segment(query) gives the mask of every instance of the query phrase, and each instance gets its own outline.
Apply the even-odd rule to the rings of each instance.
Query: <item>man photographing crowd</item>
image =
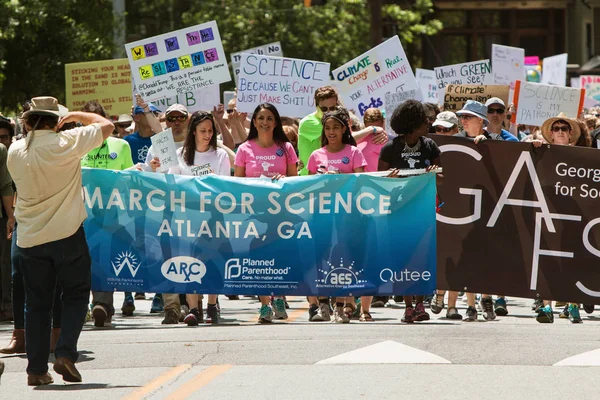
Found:
[[[77,342],[85,321],[91,283],[91,260],[82,224],[87,217],[82,196],[81,158],[102,144],[113,132],[114,126],[110,121],[97,114],[81,112],[70,112],[53,97],[38,97],[31,100],[31,109],[23,114],[24,123],[29,133],[26,139],[15,142],[10,148],[8,156],[8,167],[17,188],[17,198],[15,214],[18,225],[18,234],[14,259],[22,269],[27,300],[26,309],[26,341],[28,384],[33,386],[53,383],[53,378],[48,372],[48,360],[50,344],[50,316],[56,282],[64,289],[62,299],[64,307],[61,333],[55,352],[54,370],[62,376],[64,381],[80,383],[81,377],[74,364],[78,359]],[[63,124],[78,122],[85,126],[59,132]]]

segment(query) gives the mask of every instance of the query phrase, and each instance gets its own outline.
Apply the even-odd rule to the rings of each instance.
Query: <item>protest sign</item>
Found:
[[[234,53],[230,54],[233,73],[236,84],[236,86],[239,80],[238,77],[240,69],[240,65],[243,53],[250,54],[266,55],[267,56],[282,57],[284,56],[281,44],[279,41],[249,49]]]
[[[438,90],[443,91],[447,85],[451,84],[460,85],[468,84],[481,85],[494,85],[494,80],[489,59],[467,63],[438,67],[434,68],[435,73],[438,85]]]
[[[131,110],[132,99],[131,92],[131,76],[130,67],[127,59],[110,60],[65,64],[66,92],[66,106],[71,110],[81,109],[87,102],[93,100],[99,102],[110,115],[129,114]]]
[[[579,87],[586,89],[586,97],[596,100],[600,100],[600,76],[586,75],[588,76],[581,76],[578,78],[572,78],[571,81],[576,80],[580,85]]]
[[[392,136],[396,135],[392,128],[390,124],[392,115],[395,109],[407,100],[417,98],[417,90],[412,90],[404,92],[385,93],[385,110],[386,116],[385,120],[386,126],[386,130],[387,134]]]
[[[427,174],[399,179],[370,176],[366,174],[326,175],[287,179],[283,182],[274,182],[267,178],[239,178],[210,175],[199,177],[164,174],[143,174],[143,180],[139,172],[84,169],[83,182],[88,218],[84,224],[92,262],[92,290],[108,291],[123,290],[165,293],[188,293],[349,296],[429,293],[435,290],[436,241],[435,203],[436,193],[435,174]]]
[[[509,85],[511,89],[514,89],[515,83],[518,80],[525,80],[526,74],[524,66],[525,50],[521,48],[492,44],[492,67],[494,78],[494,83],[498,85]]]
[[[421,91],[423,102],[430,103],[438,103],[439,101],[438,97],[437,82],[434,70],[421,69],[417,68],[415,71],[416,79]]]
[[[177,155],[176,152],[177,148],[175,144],[171,128],[169,128],[164,131],[154,135],[151,138],[153,150],[153,154],[158,157],[161,164],[160,171],[165,171],[170,167],[178,165]]]
[[[303,117],[315,111],[314,96],[315,90],[329,81],[330,64],[322,62],[289,58],[265,56],[254,54],[242,54],[236,105],[238,111],[252,113],[259,104],[266,102],[273,104],[282,116],[297,117]]]
[[[580,77],[573,77],[575,78],[570,78],[571,84],[570,86],[574,88],[581,88],[581,82]]]
[[[452,111],[454,112],[462,109],[467,100],[474,100],[484,104],[489,99],[493,97],[499,97],[505,104],[508,108],[509,102],[509,92],[510,90],[508,85],[455,85],[451,84],[446,86],[444,98],[444,111]]]
[[[136,89],[145,101],[152,101],[190,92],[196,92],[206,87],[230,81],[230,75],[216,22],[213,21],[131,43],[125,45],[132,71],[136,84]]]
[[[194,92],[187,92],[175,95],[175,96],[154,100],[152,103],[162,111],[164,111],[173,104],[181,104],[185,106],[190,113],[197,111],[211,111],[220,104],[220,94],[219,85],[213,85]],[[135,84],[133,84],[133,96],[135,99]]]
[[[349,109],[353,109],[361,118],[367,109],[372,107],[377,108],[384,106],[385,93],[396,92],[405,92],[417,89],[417,97],[421,99],[419,87],[398,36],[394,36],[363,54],[333,71],[333,75],[338,89],[343,97],[345,106]]]
[[[438,256],[438,288],[476,293],[501,293],[508,296],[547,299],[568,299],[574,303],[599,304],[600,275],[598,271],[600,234],[598,227],[600,212],[598,205],[600,194],[598,150],[573,146],[552,145],[535,148],[529,143],[513,143],[501,141],[483,141],[476,145],[463,139],[437,135],[431,137],[439,145],[444,173],[444,184],[439,187],[439,194],[445,204],[437,214]]]
[[[513,114],[512,121],[521,124],[541,126],[545,120],[556,116],[561,113],[565,113],[569,118],[577,118],[583,109],[585,93],[585,89],[546,85],[529,82],[517,81],[514,98],[514,104],[517,111]]]
[[[563,86],[567,85],[567,71],[568,53],[562,54],[545,58],[543,60],[542,74],[541,83],[544,84]]]
[[[224,91],[223,94],[223,103],[226,109],[228,108],[228,104],[231,100],[235,98],[236,95],[234,91]]]
[[[539,65],[539,56],[525,56],[524,59],[524,64],[527,66],[535,66]]]

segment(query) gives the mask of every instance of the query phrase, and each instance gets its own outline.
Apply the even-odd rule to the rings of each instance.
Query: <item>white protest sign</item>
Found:
[[[418,91],[413,89],[405,92],[386,93],[384,101],[385,101],[386,129],[388,136],[398,136],[392,129],[390,123],[392,114],[396,109],[399,106],[407,100],[412,99],[416,99]]]
[[[220,104],[220,90],[219,85],[211,85],[195,92],[189,92],[178,94],[172,97],[157,99],[151,102],[163,112],[169,107],[174,104],[181,104],[185,106],[190,113],[197,111],[211,111]],[[135,100],[135,83],[132,79],[133,91],[133,97]]]
[[[417,68],[415,72],[416,79],[421,91],[423,101],[429,103],[438,103],[439,101],[438,97],[437,82],[434,70],[421,69]]]
[[[228,103],[233,99],[237,96],[236,95],[234,91],[224,91],[223,94],[223,103],[226,109],[228,108]]]
[[[525,50],[521,48],[492,44],[492,63],[494,82],[497,85],[509,85],[511,89],[514,89],[515,83],[518,80],[526,80],[526,71],[524,67]]]
[[[582,87],[580,77],[575,77],[570,79],[571,83],[570,87],[578,88]]]
[[[574,79],[579,81],[580,87],[586,89],[586,97],[596,100],[600,100],[600,76],[590,75],[586,75],[584,76],[580,76],[579,78],[572,78],[572,82]],[[589,108],[590,101],[589,103],[588,101],[586,107]]]
[[[353,109],[361,118],[367,109],[373,107],[378,108],[384,106],[385,93],[416,90],[419,100],[421,96],[419,87],[398,36],[394,36],[386,41],[333,71],[333,76],[336,81],[336,85],[344,99],[345,106],[349,109]]]
[[[131,43],[125,45],[131,69],[131,73],[137,85],[136,89],[142,97],[147,102],[189,92],[195,92],[206,87],[230,81],[231,79],[216,22],[212,21],[206,23]]]
[[[517,112],[513,114],[513,122],[529,125],[541,126],[545,120],[555,117],[561,113],[565,113],[569,118],[577,118],[583,109],[585,94],[585,90],[583,89],[541,84],[523,81],[518,81],[515,87],[514,102]]]
[[[568,55],[568,53],[557,55],[556,56],[548,57],[543,59],[542,76],[541,83],[544,84],[564,86],[567,84],[567,67]]]
[[[177,150],[172,133],[171,128],[169,128],[164,131],[154,135],[151,138],[153,150],[153,154],[158,157],[161,164],[160,170],[163,171],[170,167],[178,165],[176,150]]]
[[[488,85],[493,85],[494,83],[490,60],[482,60],[473,62],[437,67],[433,69],[435,73],[438,85],[438,90],[444,90],[448,84],[452,84],[461,85],[465,84]]]
[[[330,63],[298,59],[279,57],[264,56],[256,54],[243,54],[241,62],[236,107],[238,111],[252,113],[259,104],[267,102],[273,104],[278,110],[281,116],[296,117],[303,117],[315,111],[314,94],[318,87],[328,84],[329,80]]]
[[[249,49],[234,53],[230,54],[231,60],[232,68],[236,85],[238,82],[238,77],[240,69],[240,65],[242,57],[242,54],[255,54],[271,56],[279,57],[283,57],[283,53],[281,44],[279,41]]]

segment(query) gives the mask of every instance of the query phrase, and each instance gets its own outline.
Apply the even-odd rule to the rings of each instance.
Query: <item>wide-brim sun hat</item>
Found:
[[[48,96],[43,96],[39,97],[31,98],[30,109],[22,114],[22,118],[25,118],[30,115],[49,115],[59,117],[59,118],[65,116],[69,112],[67,108],[60,104],[56,98]]]
[[[542,125],[541,129],[542,135],[547,143],[553,143],[551,135],[551,129],[553,124],[558,121],[565,121],[570,126],[573,133],[569,141],[570,144],[573,145],[577,142],[581,134],[581,131],[578,123],[574,119],[567,117],[565,113],[561,113],[557,116],[552,118],[547,119]]]

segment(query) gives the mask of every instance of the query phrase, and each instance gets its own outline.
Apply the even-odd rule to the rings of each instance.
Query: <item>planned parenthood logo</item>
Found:
[[[119,276],[122,270],[127,266],[130,272],[132,277],[135,277],[138,271],[141,264],[138,260],[137,256],[131,252],[126,251],[118,254],[111,263],[116,276]]]
[[[365,270],[356,268],[353,260],[347,267],[344,263],[344,259],[340,257],[340,261],[337,266],[328,261],[328,270],[318,269],[322,276],[320,279],[315,280],[317,287],[337,287],[341,288],[351,286],[361,287],[368,281],[361,279],[361,273]]]

